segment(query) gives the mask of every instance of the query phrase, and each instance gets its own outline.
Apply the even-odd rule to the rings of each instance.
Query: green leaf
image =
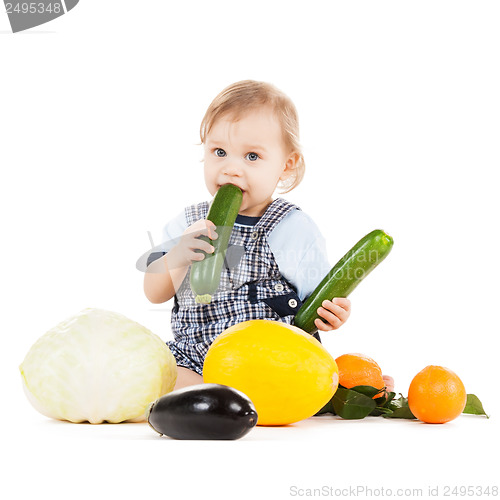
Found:
[[[357,386],[350,388],[350,390],[357,392],[371,398],[383,392],[385,390],[383,389],[381,390],[371,386],[363,385],[359,385],[361,386]]]
[[[393,412],[382,415],[385,418],[392,418],[413,419],[417,419],[412,413],[409,407],[407,398],[400,394],[400,398],[396,399],[392,399],[387,406],[388,410],[389,408]]]
[[[336,414],[345,419],[362,419],[372,412],[376,405],[375,401],[371,398],[365,395],[355,391],[339,387],[333,397],[332,402],[333,408]]]
[[[394,412],[390,408],[386,408],[382,406],[377,406],[370,414],[370,416],[380,416],[390,415]]]
[[[416,418],[408,407],[401,407],[394,410],[390,414],[382,415],[385,418],[392,418],[411,419],[416,419]]]
[[[379,406],[385,408],[390,408],[390,404],[394,398],[396,394],[396,393],[392,392],[388,392],[384,391],[383,396],[375,399],[377,406]]]
[[[468,414],[480,415],[484,415],[488,418],[490,417],[484,412],[483,406],[481,402],[477,396],[473,394],[467,394],[467,400],[465,408],[464,407],[463,413]]]

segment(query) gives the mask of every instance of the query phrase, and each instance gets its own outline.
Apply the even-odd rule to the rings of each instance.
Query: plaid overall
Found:
[[[210,304],[196,304],[189,282],[189,271],[176,294],[171,321],[174,340],[166,342],[176,359],[178,366],[182,366],[202,374],[203,362],[209,346],[219,334],[232,325],[252,319],[266,319],[280,321],[290,324],[301,303],[295,289],[281,274],[267,240],[269,234],[285,215],[291,211],[299,208],[283,199],[279,198],[274,200],[254,227],[235,225],[231,234],[225,265],[222,270],[220,285]],[[207,216],[209,206],[208,201],[185,208],[188,226]]]

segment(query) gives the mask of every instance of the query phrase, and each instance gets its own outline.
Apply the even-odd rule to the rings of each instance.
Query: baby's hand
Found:
[[[329,331],[337,329],[344,324],[350,315],[351,307],[351,303],[349,299],[345,298],[334,298],[332,301],[326,300],[322,302],[322,307],[318,308],[317,312],[320,317],[325,319],[327,323],[325,323],[322,319],[318,318],[314,322],[319,331]]]
[[[186,267],[190,265],[195,261],[202,261],[205,257],[205,253],[209,254],[214,252],[214,247],[208,242],[200,238],[200,236],[206,236],[212,240],[218,239],[218,236],[215,230],[216,226],[210,220],[200,219],[187,228],[181,237],[179,242],[168,252],[167,261],[169,269],[181,267]]]

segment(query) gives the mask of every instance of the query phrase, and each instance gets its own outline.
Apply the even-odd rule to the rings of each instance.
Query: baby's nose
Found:
[[[223,174],[231,176],[240,176],[242,171],[241,167],[236,163],[232,163],[224,167],[224,169]]]

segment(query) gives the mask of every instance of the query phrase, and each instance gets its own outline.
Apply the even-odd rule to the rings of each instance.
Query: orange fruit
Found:
[[[382,377],[382,371],[379,365],[371,358],[365,355],[357,353],[350,353],[339,356],[336,361],[339,371],[339,384],[349,389],[361,385],[371,386],[381,390],[385,387],[385,383]],[[380,397],[378,394],[374,397]]]
[[[461,380],[453,371],[441,366],[430,365],[426,367],[415,376],[410,385],[408,393],[408,402],[410,409],[416,418],[427,423],[446,423],[456,418],[463,412],[467,398],[466,390]]]
[[[313,416],[331,399],[338,386],[338,370],[334,359],[319,341],[309,334],[294,326],[272,320],[250,320],[230,327],[215,339],[206,355],[203,370],[203,380],[207,383],[215,383],[230,386],[246,394],[254,403],[258,416],[257,425],[265,426],[290,424]]]

